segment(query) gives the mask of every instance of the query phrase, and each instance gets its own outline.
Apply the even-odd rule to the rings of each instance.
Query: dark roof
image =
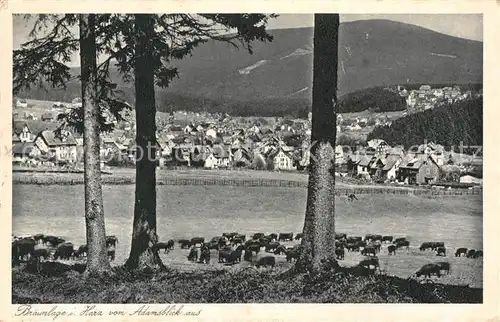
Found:
[[[409,157],[404,159],[401,163],[400,168],[404,168],[419,169],[421,166],[429,161],[437,165],[437,162],[431,156],[424,154],[415,154],[413,158]]]
[[[54,122],[47,122],[36,120],[28,120],[24,121],[15,121],[13,125],[13,128],[14,132],[18,134],[21,133],[25,125],[27,125],[29,130],[32,134],[37,135],[42,131],[45,130],[49,130],[53,131],[60,127],[62,125],[61,124]]]
[[[67,131],[64,132],[66,133],[60,133],[58,136],[54,131],[46,130],[45,130],[40,133],[39,132],[39,136],[43,138],[46,143],[49,147],[54,146],[60,146],[64,145],[66,146],[73,145],[77,145],[77,142],[71,132]],[[66,137],[66,139],[63,138]]]
[[[19,142],[12,145],[12,152],[14,156],[17,155],[29,155],[35,147],[33,143],[29,142]]]
[[[358,164],[361,166],[368,166],[370,165],[373,158],[370,156],[366,156],[366,155],[362,157]]]

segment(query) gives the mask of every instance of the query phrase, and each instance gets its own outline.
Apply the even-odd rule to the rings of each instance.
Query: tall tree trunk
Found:
[[[304,235],[302,241],[303,250],[296,266],[300,270],[310,270],[317,271],[321,269],[323,260],[335,259],[335,162],[336,120],[337,87],[338,45],[339,14],[315,14],[314,37],[313,72],[311,158],[305,219],[303,231]]]
[[[83,14],[79,16],[80,42],[81,76],[82,92],[82,104],[84,111],[84,169],[85,203],[86,234],[88,249],[88,253],[86,274],[90,274],[99,273],[110,270],[110,264],[107,256],[107,252],[105,240],[105,227],[100,165],[100,129],[98,119],[100,110],[98,104],[95,99],[97,92],[96,77],[97,79],[96,54],[96,46],[95,31],[96,17],[92,14]]]
[[[153,16],[146,14],[136,14],[135,19],[135,30],[137,37],[135,48],[136,59],[134,68],[135,72],[136,118],[136,140],[137,148],[135,206],[131,249],[129,257],[125,265],[130,269],[156,269],[164,267],[158,253],[153,247],[158,240],[156,226],[157,226],[156,215],[156,150],[155,146],[156,140],[156,134],[155,113],[156,115],[154,84],[154,71],[151,62],[153,58],[150,40],[155,33]]]

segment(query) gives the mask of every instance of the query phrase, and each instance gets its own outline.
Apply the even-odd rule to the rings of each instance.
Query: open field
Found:
[[[402,250],[395,256],[388,256],[385,247],[380,255],[381,267],[386,273],[407,277],[425,263],[441,260],[448,260],[452,266],[452,274],[441,278],[442,282],[482,287],[482,259],[453,258],[454,250],[459,247],[482,249],[482,196],[472,196],[429,198],[404,195],[366,195],[358,196],[358,201],[350,203],[343,198],[337,198],[336,209],[336,231],[358,236],[372,233],[407,237],[412,246],[409,252]],[[306,190],[297,188],[282,189],[272,188],[207,186],[158,186],[157,191],[158,231],[161,241],[202,236],[208,239],[226,232],[236,231],[248,235],[257,232],[300,232],[302,228],[306,197]],[[58,235],[78,245],[85,243],[85,228],[83,194],[83,186],[39,186],[14,184],[13,189],[13,234],[18,235],[40,233]],[[117,235],[119,242],[116,249],[116,264],[122,264],[128,256],[131,236],[134,186],[103,186],[107,235]],[[168,254],[161,255],[165,263],[173,267],[190,270],[194,268],[221,268],[213,251],[210,265],[194,264],[187,261],[187,250],[180,250],[176,244],[176,249]],[[448,252],[446,258],[438,257],[432,252],[421,252],[416,249],[424,241],[444,241]],[[360,259],[359,254],[348,254],[341,264],[346,265],[354,264]],[[280,256],[278,267],[286,267],[284,256]]]

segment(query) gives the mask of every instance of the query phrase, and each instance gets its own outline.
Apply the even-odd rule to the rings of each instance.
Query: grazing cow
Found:
[[[272,240],[267,237],[264,237],[260,239],[259,242],[261,247],[264,247],[268,245],[271,241]]]
[[[44,235],[42,234],[35,234],[33,237],[34,241],[38,244],[42,242],[43,242]]]
[[[48,249],[42,248],[38,249],[35,249],[32,253],[32,257],[38,259],[39,261],[42,257],[45,261],[46,260],[48,259],[50,254]]]
[[[168,250],[174,250],[175,246],[175,241],[172,239],[171,239],[167,242],[167,246]]]
[[[435,264],[439,266],[441,271],[445,271],[448,275],[450,272],[450,263],[448,262],[436,262]]]
[[[473,256],[474,259],[478,258],[483,257],[483,251],[479,250],[475,252]]]
[[[359,262],[357,266],[360,267],[372,269],[371,267],[373,266],[374,267],[373,269],[375,270],[380,267],[378,258],[376,257],[372,257],[374,258],[366,258]]]
[[[244,249],[244,258],[243,256],[244,261],[252,262],[252,250],[248,247]]]
[[[369,241],[373,240],[373,237],[376,235],[372,234],[367,234],[366,236],[365,234],[364,240],[368,242]]]
[[[244,242],[246,239],[246,235],[242,234],[239,234],[235,235],[233,239],[239,239]]]
[[[235,249],[235,250],[230,253],[229,261],[231,264],[235,264],[237,262],[241,262],[241,258],[243,250],[243,246],[241,245]]]
[[[267,256],[259,259],[256,264],[256,267],[259,268],[262,266],[266,267],[269,266],[274,267],[276,263],[275,257],[273,256]]]
[[[249,252],[255,252],[256,255],[260,252],[260,248],[261,250],[260,244],[251,244],[253,245],[248,245],[247,248]]]
[[[227,241],[229,241],[225,238],[227,237],[223,237],[219,239],[218,242],[218,247],[219,249],[225,247],[227,245]]]
[[[356,236],[349,236],[347,239],[347,243],[353,244],[354,243],[359,242],[357,241],[362,241],[362,237]]]
[[[219,250],[219,257],[218,262],[221,263],[225,262],[229,262],[231,253],[231,249],[229,248],[224,248]]]
[[[401,240],[395,244],[397,248],[401,248],[406,247],[407,250],[409,250],[410,242],[407,240]]]
[[[374,241],[376,242],[370,244],[371,247],[375,248],[375,249],[378,254],[381,250],[381,242],[378,240]]]
[[[347,238],[347,234],[345,233],[335,233],[335,239],[338,240],[346,240]]]
[[[303,233],[297,233],[295,237],[295,240],[299,240],[303,238]]]
[[[393,240],[393,236],[391,236],[385,235],[387,236],[383,236],[381,241],[384,242],[386,242],[391,243]]]
[[[179,239],[181,240],[178,240],[179,245],[180,243],[181,249],[183,249],[191,247],[191,242],[189,240],[183,239]]]
[[[351,243],[346,244],[346,247],[349,252],[355,252],[359,251],[361,247],[365,247],[366,245],[361,241],[357,241],[359,242]]]
[[[155,248],[156,251],[159,251],[163,249],[165,254],[167,253],[167,250],[169,250],[169,247],[167,243],[163,242],[160,242],[156,243],[154,248]]]
[[[187,257],[188,260],[193,261],[197,261],[198,259],[198,248],[193,246],[192,248],[191,246],[189,253]]]
[[[17,258],[16,262],[20,260],[29,259],[31,256],[34,250],[35,245],[35,241],[33,239],[29,238],[25,238],[14,241],[12,244],[13,253],[14,255],[14,251]]]
[[[441,275],[440,270],[441,272],[441,266],[438,265],[433,263],[429,263],[431,264],[426,264],[424,265],[415,273],[416,277],[426,276],[430,278],[432,274],[434,274],[438,277],[442,276]]]
[[[277,249],[280,245],[280,243],[278,242],[271,242],[265,246],[265,251],[267,252],[271,252]]]
[[[239,238],[236,238],[236,237],[232,239],[231,244],[236,245],[241,245],[243,242],[243,240]]]
[[[335,242],[335,247],[338,248],[345,248],[347,247],[347,243],[345,241],[341,241],[337,240]]]
[[[264,236],[266,237],[271,241],[279,239],[278,238],[278,234],[274,233],[269,234],[268,236]]]
[[[72,243],[68,242],[64,242],[64,243],[58,245],[58,246],[54,254],[54,260],[58,260],[56,259],[60,258],[63,260],[67,259],[68,261],[73,255],[74,251],[74,247]]]
[[[428,249],[430,249],[434,250],[434,242],[424,242],[424,244],[423,242],[419,248],[420,251],[424,251]]]
[[[394,239],[394,244],[396,244],[402,241],[405,241],[406,239],[406,237],[399,237]]]
[[[287,262],[291,262],[294,258],[296,260],[298,259],[300,255],[300,251],[297,249],[290,249],[292,250],[287,250],[286,254],[286,258]]]
[[[278,236],[278,241],[293,241],[293,233],[280,233]]]
[[[476,252],[474,249],[470,249],[467,254],[466,257],[469,258],[473,258]]]
[[[106,247],[116,247],[116,245],[118,242],[118,238],[116,236],[112,235],[110,236],[106,236]]]
[[[374,247],[368,246],[364,248],[361,252],[362,255],[369,256],[376,256],[376,251]]]
[[[199,263],[202,263],[209,264],[210,260],[210,249],[207,247],[202,247],[201,252],[199,259]]]
[[[344,260],[345,255],[345,251],[344,248],[336,248],[335,250],[336,258],[340,260]]]
[[[467,256],[467,253],[468,249],[466,248],[458,248],[455,253],[455,257],[462,257],[462,253],[465,256]]]
[[[223,235],[222,236],[227,238],[228,240],[232,240],[235,236],[239,234],[238,232],[233,232],[229,233],[223,233]]]
[[[280,245],[274,250],[274,254],[277,255],[286,254],[287,250],[285,246],[284,245]]]
[[[394,245],[389,245],[388,248],[388,255],[396,255],[396,246]]]
[[[114,261],[115,259],[115,253],[116,253],[114,248],[112,249],[108,249],[107,251],[107,255],[110,261]]]
[[[253,240],[258,240],[266,235],[263,233],[255,233],[252,237]]]
[[[434,242],[434,249],[436,249],[440,247],[445,247],[445,246],[444,242]]]
[[[438,247],[436,253],[437,256],[446,256],[446,248],[444,247]]]
[[[191,239],[190,242],[191,245],[202,244],[205,242],[205,238],[203,237],[195,237]]]
[[[347,198],[349,202],[351,202],[355,200],[359,200],[358,199],[354,193],[348,194],[347,192],[346,194]]]
[[[81,256],[87,256],[88,250],[88,246],[86,245],[81,245],[74,253],[75,257],[79,258]]]
[[[53,236],[45,236],[42,238],[42,242],[44,246],[45,245],[49,244],[53,246],[57,246],[60,244],[65,242],[65,240],[59,237]]]

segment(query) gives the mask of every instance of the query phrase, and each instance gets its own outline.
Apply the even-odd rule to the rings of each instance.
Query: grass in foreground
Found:
[[[82,303],[482,303],[482,289],[433,283],[421,283],[417,281],[382,275],[360,276],[354,273],[344,273],[326,272],[315,276],[293,273],[273,274],[268,271],[258,271],[254,269],[245,269],[240,271],[182,272],[174,270],[158,273],[128,272],[118,268],[114,270],[114,274],[105,278],[83,279],[80,273],[84,267],[63,267],[56,273],[53,266],[36,273],[27,272],[25,265],[12,269],[12,304]]]

